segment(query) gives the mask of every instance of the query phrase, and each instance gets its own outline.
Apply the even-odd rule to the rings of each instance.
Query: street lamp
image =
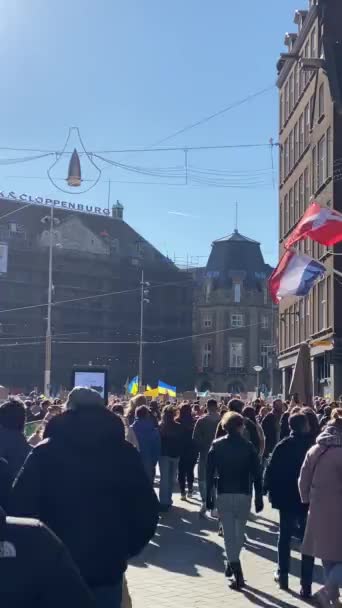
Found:
[[[260,395],[260,374],[263,370],[263,367],[259,365],[257,365],[253,367],[254,370],[257,374],[257,385],[256,389],[257,397],[261,396]]]
[[[52,302],[53,283],[52,280],[53,258],[53,248],[54,224],[58,224],[59,220],[54,217],[54,205],[52,205],[50,211],[50,216],[46,216],[42,218],[41,222],[45,224],[49,222],[49,255],[48,278],[48,295],[47,318],[46,340],[45,347],[45,360],[44,383],[44,395],[49,396],[51,387],[51,371],[52,349],[52,329],[51,324]]]
[[[138,378],[139,388],[139,392],[142,392],[143,388],[143,356],[144,320],[144,305],[150,303],[149,296],[149,289],[150,283],[144,280],[144,272],[142,269],[141,278],[141,288],[140,311],[140,330],[139,353],[139,369]]]

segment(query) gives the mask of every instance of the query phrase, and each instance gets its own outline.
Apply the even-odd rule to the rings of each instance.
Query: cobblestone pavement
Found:
[[[173,511],[162,516],[156,536],[142,555],[131,564],[128,571],[128,581],[134,608],[217,608],[221,605],[227,605],[236,608],[260,607],[267,608],[287,608],[308,606],[299,598],[300,555],[296,543],[292,555],[292,570],[293,574],[290,578],[290,592],[286,593],[279,590],[273,580],[277,557],[277,513],[267,505],[260,516],[252,515],[247,528],[247,538],[242,557],[243,566],[247,583],[246,589],[241,593],[230,590],[223,574],[223,543],[217,532],[217,522],[200,520],[198,514],[199,502],[194,499],[190,502],[181,502],[177,494]],[[316,567],[314,591],[321,581],[321,569]]]

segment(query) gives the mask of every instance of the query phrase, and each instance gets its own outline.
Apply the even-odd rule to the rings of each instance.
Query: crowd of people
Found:
[[[339,606],[339,589],[342,585],[342,529],[339,518],[342,507],[342,406],[319,399],[310,407],[277,399],[270,406],[259,399],[247,404],[237,397],[224,400],[169,402],[148,401],[143,394],[127,400],[112,397],[107,408],[98,392],[78,386],[70,392],[65,403],[45,399],[32,395],[27,399],[10,398],[0,405],[0,559],[0,606],[66,606],[129,607],[131,602],[125,578],[128,561],[139,553],[154,536],[160,515],[172,509],[173,493],[178,485],[182,502],[193,498],[196,467],[201,502],[199,516],[206,519],[209,513],[218,520],[218,531],[224,538],[226,557],[225,573],[233,589],[240,590],[245,584],[241,555],[253,497],[256,514],[263,510],[265,494],[279,513],[278,567],[274,579],[281,589],[288,590],[291,567],[291,543],[293,536],[302,542],[301,597],[311,599],[315,558],[322,560],[326,583],[314,598],[320,606]],[[35,573],[47,570],[44,584],[39,587]],[[157,467],[159,471],[159,501],[154,490]]]

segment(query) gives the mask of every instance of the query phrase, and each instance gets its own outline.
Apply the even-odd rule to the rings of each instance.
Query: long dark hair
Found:
[[[191,405],[187,403],[183,403],[180,407],[178,415],[176,420],[180,423],[186,426],[192,426],[194,422]]]
[[[167,431],[173,427],[175,423],[175,412],[176,414],[174,407],[171,405],[167,405],[169,406],[164,407],[160,424],[160,427],[162,431]]]

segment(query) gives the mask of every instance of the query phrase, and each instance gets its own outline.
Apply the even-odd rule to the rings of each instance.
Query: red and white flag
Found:
[[[306,211],[296,227],[285,242],[285,248],[289,249],[299,241],[307,237],[325,246],[331,246],[342,241],[342,214],[334,210],[327,207],[321,207],[318,203],[313,202]]]

